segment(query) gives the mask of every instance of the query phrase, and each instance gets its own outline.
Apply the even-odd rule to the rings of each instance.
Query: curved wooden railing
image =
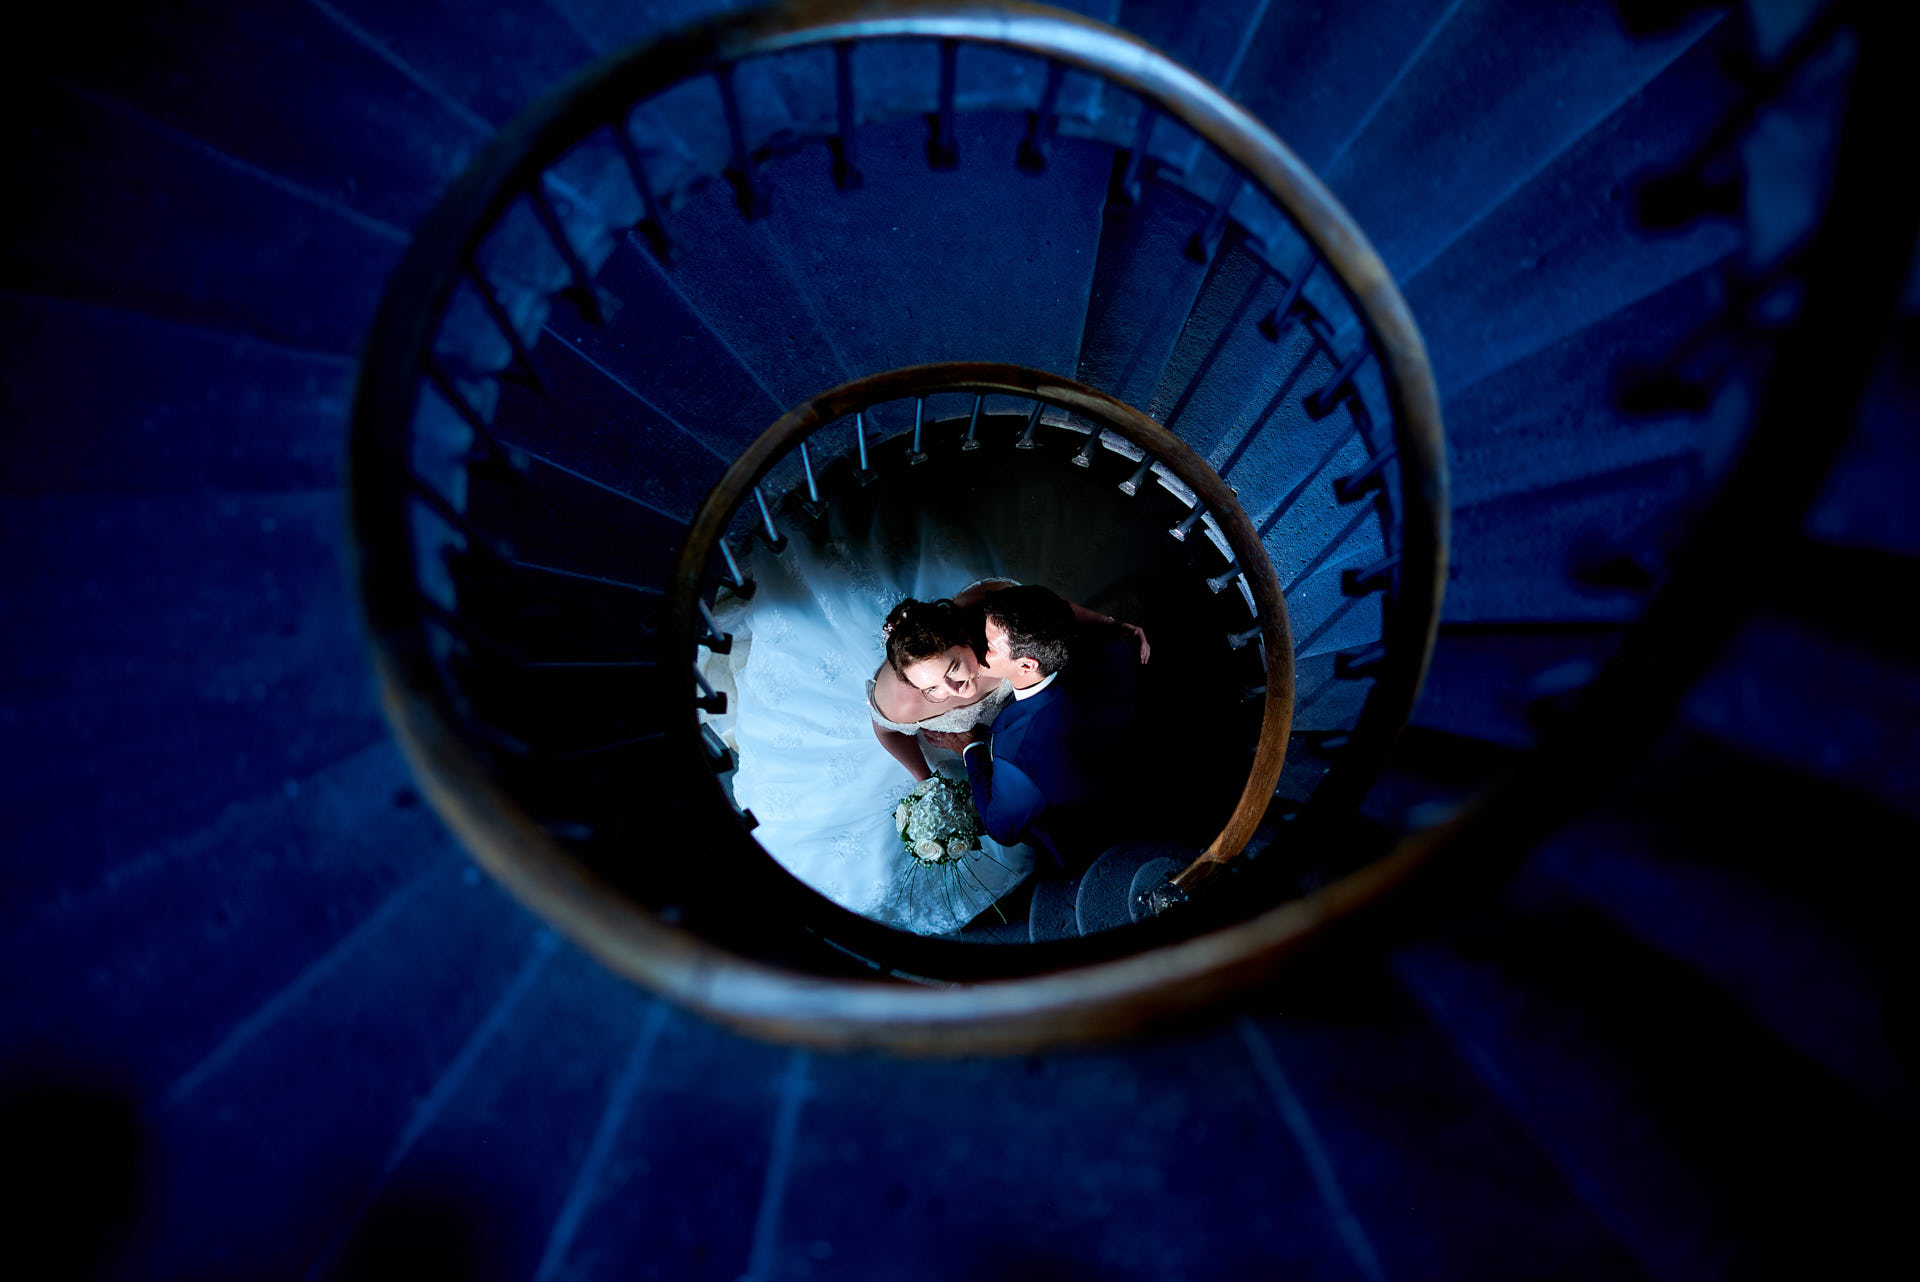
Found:
[[[1437,397],[1416,326],[1382,264],[1336,201],[1278,140],[1222,94],[1134,38],[1084,18],[1022,3],[839,2],[727,17],[600,63],[524,114],[479,156],[426,221],[392,281],[369,341],[355,406],[350,475],[355,564],[388,713],[431,799],[494,876],[614,966],[710,1013],[786,1037],[934,1048],[1009,1046],[1112,1031],[1227,990],[1266,968],[1317,931],[1327,894],[1270,908],[1231,928],[1207,931],[1208,917],[1175,914],[1132,935],[998,963],[1004,978],[944,989],[830,978],[760,963],[670,923],[582,859],[516,799],[491,754],[521,748],[474,721],[445,657],[461,623],[452,589],[432,567],[449,553],[485,552],[493,543],[465,509],[474,468],[515,469],[519,454],[497,437],[492,408],[502,379],[538,379],[529,351],[554,300],[568,297],[591,319],[600,310],[595,275],[613,230],[630,226],[670,260],[672,200],[696,179],[725,174],[748,217],[762,204],[756,156],[731,95],[737,68],[772,55],[880,41],[936,41],[949,68],[956,46],[989,46],[1041,57],[1049,68],[1019,161],[1042,168],[1055,131],[1080,131],[1128,150],[1132,182],[1164,119],[1194,136],[1221,175],[1206,228],[1189,253],[1210,254],[1222,225],[1242,225],[1250,245],[1304,242],[1306,259],[1267,269],[1286,284],[1285,302],[1264,323],[1277,330],[1301,324],[1333,372],[1306,400],[1310,414],[1349,413],[1370,460],[1334,487],[1339,501],[1379,504],[1389,555],[1356,584],[1386,600],[1380,643],[1341,659],[1339,676],[1373,683],[1349,747],[1344,793],[1358,796],[1409,714],[1432,649],[1446,569],[1446,472]],[[977,369],[955,377],[1079,413],[1193,476],[1251,582],[1267,564],[1258,536],[1221,479],[1137,412],[1093,390],[1019,371]],[[1262,738],[1241,806],[1181,884],[1191,887],[1241,850],[1257,825],[1284,756],[1292,697],[1292,651],[1271,567],[1255,591],[1268,671]],[[731,148],[712,174],[661,170],[635,110],[695,78],[712,78],[726,104]],[[675,606],[657,667],[684,673],[699,637],[698,584],[713,545],[698,520],[671,585]],[[837,111],[823,114],[839,177],[857,179],[857,122],[843,57]],[[1065,74],[1085,75],[1133,105],[1089,123],[1058,111]],[[738,506],[763,460],[756,447],[735,464],[710,507],[716,515]],[[935,94],[929,155],[937,165],[956,110],[950,71]],[[597,145],[625,174],[583,189],[575,162]],[[778,434],[865,395],[840,388],[787,415]],[[691,687],[662,727],[697,759]],[[1336,900],[1368,884],[1356,879],[1331,889]],[[930,972],[867,959],[898,974]]]
[[[1032,404],[1030,424],[1049,406],[1086,424],[1088,455],[1109,435],[1136,447],[1141,464],[1169,476],[1194,497],[1188,522],[1210,515],[1231,552],[1223,579],[1246,582],[1263,657],[1260,731],[1246,784],[1230,816],[1199,856],[1173,879],[1183,890],[1199,885],[1214,869],[1241,854],[1268,808],[1284,761],[1293,711],[1295,659],[1285,604],[1275,573],[1254,527],[1231,488],[1190,447],[1143,413],[1099,391],[1044,372],[1016,366],[962,363],[905,368],[863,378],[825,392],[787,413],[735,461],[695,517],[675,568],[668,599],[668,632],[688,659],[713,642],[711,595],[721,582],[746,587],[737,559],[726,548],[726,532],[741,521],[762,523],[771,541],[782,541],[761,487],[779,464],[788,457],[806,457],[828,428],[850,429],[877,406],[908,400],[923,408],[927,397],[959,393],[980,399],[991,394]],[[704,755],[698,701],[689,698],[673,728],[686,758]],[[923,458],[916,435],[913,456]],[[814,489],[810,462],[807,488]]]

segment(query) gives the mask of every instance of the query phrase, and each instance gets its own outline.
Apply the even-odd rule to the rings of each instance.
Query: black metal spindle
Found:
[[[546,187],[546,176],[542,175],[529,189],[528,196],[536,215],[566,266],[571,282],[565,293],[574,300],[584,317],[596,327],[605,323],[604,309],[585,263],[574,246]]]
[[[1171,528],[1169,532],[1175,540],[1185,542],[1194,527],[1203,519],[1205,508],[1197,502],[1184,519],[1177,525]]]
[[[1140,180],[1151,134],[1158,117],[1157,110],[1143,103],[1128,156],[1120,176],[1116,180],[1110,196],[1128,203],[1137,204],[1140,198]]]
[[[1379,453],[1371,457],[1358,471],[1335,480],[1333,488],[1335,496],[1341,503],[1352,503],[1369,491],[1384,486],[1384,473],[1386,465],[1395,457],[1396,449],[1390,445]]]
[[[1104,435],[1104,429],[1096,428],[1089,433],[1086,441],[1080,451],[1075,454],[1071,461],[1075,465],[1082,468],[1091,468],[1095,450]]]
[[[1371,351],[1371,346],[1362,335],[1355,347],[1328,382],[1307,397],[1303,402],[1308,414],[1315,419],[1324,418],[1351,389],[1351,382],[1360,365]]]
[[[722,97],[729,138],[731,158],[726,174],[735,191],[736,201],[743,216],[749,220],[757,219],[765,210],[765,197],[758,184],[748,146],[734,78],[735,67],[729,64],[717,69],[716,76]]]
[[[916,397],[914,426],[907,461],[911,466],[926,462],[927,456],[923,449],[923,431],[926,399],[924,395]]]
[[[764,538],[770,550],[777,555],[785,549],[787,542],[778,530],[761,486],[756,484],[753,488],[753,494],[761,516],[764,529]]]
[[[1210,261],[1219,244],[1233,200],[1237,197],[1245,181],[1244,176],[1235,170],[1223,183],[1204,224],[1189,240],[1186,249],[1187,258],[1202,264]]]
[[[1136,495],[1150,473],[1153,463],[1152,454],[1143,454],[1141,461],[1132,474],[1117,487],[1128,496]]]
[[[724,773],[734,767],[732,752],[709,723],[702,723],[700,730],[700,740],[707,763],[717,773]]]
[[[808,497],[798,505],[807,516],[817,521],[826,515],[827,505],[822,501],[810,455],[808,444],[804,439],[799,444],[799,451]]]
[[[1361,679],[1375,675],[1386,663],[1388,651],[1385,643],[1376,643],[1359,649],[1335,654],[1334,675],[1342,679]]]
[[[856,140],[857,111],[852,68],[853,43],[840,41],[834,45],[837,112],[837,135],[829,144],[833,160],[833,180],[840,191],[862,187],[864,179],[858,164]]]
[[[478,552],[500,564],[511,564],[514,558],[514,551],[511,544],[483,533],[473,526],[466,514],[455,507],[438,489],[414,473],[408,473],[409,492],[466,541],[470,550]]]
[[[704,646],[717,655],[731,653],[733,636],[723,631],[704,598],[698,598],[696,602],[703,633],[697,638],[697,644]]]
[[[641,155],[630,134],[631,118],[630,112],[627,121],[613,130],[632,183],[641,202],[642,216],[637,228],[646,240],[650,249],[661,262],[673,262],[677,252],[667,232],[659,200],[653,190]]]
[[[931,119],[927,153],[930,166],[938,171],[956,167],[958,160],[954,123],[954,105],[956,86],[957,42],[950,39],[940,41],[940,75],[938,107]]]
[[[1018,149],[1017,164],[1020,169],[1029,173],[1039,173],[1045,170],[1051,143],[1057,126],[1057,102],[1066,70],[1063,64],[1049,61],[1045,84],[1036,111],[1030,114],[1028,130]]]
[[[1230,635],[1228,641],[1231,649],[1238,650],[1252,643],[1260,638],[1262,629],[1257,623],[1242,632]],[[1253,693],[1264,694],[1266,687],[1264,685],[1251,688],[1249,692],[1249,698]]]
[[[717,545],[721,553],[729,578],[729,586],[736,596],[742,599],[750,598],[756,590],[756,585],[745,578],[725,538],[716,538]]]
[[[549,389],[533,363],[532,356],[516,326],[513,322],[491,281],[470,258],[465,266],[466,273],[490,318],[508,341],[512,355],[510,369],[518,372],[517,377],[544,396]]]
[[[1037,447],[1035,435],[1041,416],[1043,408],[1043,403],[1036,401],[1033,406],[1021,437],[1016,441],[1015,449],[1032,449]]]
[[[1217,595],[1223,592],[1234,583],[1241,573],[1237,560],[1229,561],[1227,569],[1220,574],[1207,579],[1207,585],[1210,591]]]
[[[1364,568],[1350,567],[1342,571],[1341,583],[1343,594],[1350,596],[1363,596],[1390,586],[1394,569],[1400,564],[1401,556],[1396,553],[1387,556],[1378,562]]]
[[[528,470],[525,454],[503,444],[494,434],[490,425],[445,371],[435,361],[429,361],[426,371],[430,383],[474,434],[476,449],[461,460],[470,466],[494,467],[507,477],[514,479],[524,478]]]
[[[876,477],[876,473],[870,468],[864,417],[864,411],[856,411],[854,418],[855,422],[858,468],[856,479],[861,486],[869,485]]]
[[[1277,340],[1291,323],[1292,313],[1299,301],[1308,279],[1319,264],[1318,256],[1310,248],[1304,254],[1287,285],[1281,300],[1270,313],[1257,324],[1261,333],[1270,340]]]
[[[725,694],[715,690],[697,661],[691,666],[697,686],[701,693],[694,701],[696,707],[713,715],[718,715],[726,712],[727,702]]]
[[[961,447],[963,451],[975,450],[981,447],[981,443],[977,440],[976,435],[985,395],[977,393],[973,404],[965,437]]]

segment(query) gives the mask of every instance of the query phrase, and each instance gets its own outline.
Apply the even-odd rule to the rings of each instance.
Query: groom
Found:
[[[1058,873],[1073,872],[1092,854],[1089,827],[1097,789],[1096,746],[1088,737],[1108,735],[1115,729],[1113,691],[1092,689],[1066,671],[1076,624],[1069,603],[1046,587],[1027,585],[994,591],[984,601],[987,653],[981,670],[1008,680],[1015,702],[1002,711],[990,730],[979,728],[964,732],[922,732],[938,745],[963,752],[976,807],[990,836],[1006,845],[1029,840],[1049,853]],[[1130,650],[1138,644],[1123,634],[1121,646]],[[1087,675],[1093,676],[1103,665],[1089,662]]]

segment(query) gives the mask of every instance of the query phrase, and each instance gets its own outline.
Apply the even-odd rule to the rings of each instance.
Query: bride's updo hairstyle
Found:
[[[882,626],[887,661],[899,677],[905,682],[905,666],[919,661],[939,658],[956,645],[968,647],[978,656],[985,651],[984,616],[979,606],[963,607],[946,598],[928,602],[906,598],[891,611]]]

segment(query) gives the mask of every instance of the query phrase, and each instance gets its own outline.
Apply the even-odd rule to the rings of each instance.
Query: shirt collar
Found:
[[[1023,689],[1016,688],[1013,692],[1013,698],[1017,701],[1023,701],[1039,694],[1047,688],[1060,673],[1056,671],[1051,673],[1035,684]]]

